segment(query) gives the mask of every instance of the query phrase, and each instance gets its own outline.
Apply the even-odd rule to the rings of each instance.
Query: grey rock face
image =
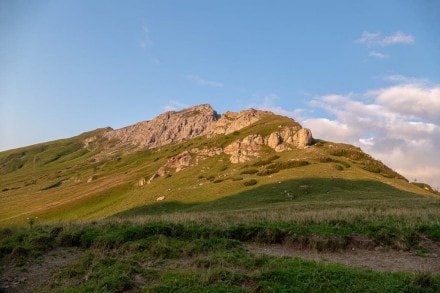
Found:
[[[242,163],[253,159],[256,157],[260,156],[261,149],[264,144],[264,140],[262,136],[258,134],[250,135],[241,140],[238,140],[224,148],[224,152],[230,156],[230,161],[233,163]]]
[[[275,115],[271,112],[252,109],[237,112],[227,112],[219,116],[210,105],[205,104],[178,111],[172,111],[164,113],[151,120],[138,123],[134,125],[115,130],[109,129],[100,137],[91,137],[84,140],[84,147],[90,149],[97,143],[105,140],[104,151],[94,157],[98,159],[112,156],[118,149],[128,153],[140,150],[156,148],[172,143],[180,142],[201,136],[213,137],[219,135],[226,135],[240,130],[251,125],[269,115]],[[204,158],[224,153],[229,154],[231,163],[240,163],[248,161],[260,155],[262,146],[266,145],[278,152],[305,147],[313,143],[313,138],[310,130],[294,122],[294,126],[283,127],[265,137],[256,133],[234,142],[224,148],[195,149],[180,154],[172,159],[162,168],[158,172],[157,176],[164,176],[166,167],[179,171],[189,166],[194,159],[196,163]],[[155,178],[150,178],[147,183],[151,182]]]
[[[149,121],[141,122],[134,125],[111,131],[104,134],[104,137],[110,140],[114,140],[119,141],[119,144],[127,144],[135,146],[136,149],[148,149],[162,146],[168,144],[185,140],[210,133],[214,127],[218,118],[217,114],[210,105],[204,104],[176,112],[173,111],[164,113]]]

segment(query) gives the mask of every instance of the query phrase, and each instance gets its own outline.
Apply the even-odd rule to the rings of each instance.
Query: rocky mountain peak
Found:
[[[200,104],[202,105],[198,105],[178,111],[168,111],[156,117],[155,119],[163,116],[168,118],[169,119],[173,116],[175,117],[186,118],[194,116],[198,116],[213,117],[215,121],[216,120],[220,117],[219,116],[215,110],[213,109],[211,105],[207,104]]]
[[[124,145],[128,144],[133,146],[137,149],[152,148],[159,147],[171,143],[185,140],[210,133],[218,119],[218,115],[214,109],[208,104],[204,104],[178,111],[169,111],[162,114],[149,121],[142,122],[126,127],[105,133],[103,137],[112,140],[117,140],[120,144]]]
[[[105,157],[109,154],[113,153],[112,149],[122,147],[128,153],[138,150],[157,148],[172,143],[179,142],[201,136],[213,137],[219,135],[227,135],[238,131],[251,125],[265,117],[276,114],[271,112],[252,109],[235,112],[228,111],[220,116],[208,103],[177,111],[169,111],[159,115],[153,119],[115,130],[108,130],[101,137],[109,142],[106,147],[107,151],[101,154]],[[262,145],[267,145],[279,152],[294,148],[302,148],[312,143],[312,136],[310,130],[304,129],[297,123],[293,123],[294,126],[282,128],[266,137],[257,134],[236,142],[225,148],[225,153],[231,154],[234,162],[240,162],[256,156]],[[84,146],[91,149],[99,137],[92,137],[84,140]]]
[[[274,115],[274,113],[267,111],[256,110],[252,108],[251,109],[245,110],[238,112],[234,112],[228,111],[221,115],[214,128],[211,135],[222,134],[229,134],[251,125],[252,124],[258,121],[265,116],[270,115]]]

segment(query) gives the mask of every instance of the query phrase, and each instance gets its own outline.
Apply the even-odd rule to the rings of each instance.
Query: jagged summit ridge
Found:
[[[118,140],[122,144],[129,144],[141,149],[146,148],[148,149],[162,146],[168,144],[185,140],[210,133],[219,117],[215,110],[209,104],[203,104],[179,111],[169,111],[159,115],[150,121],[146,121],[112,131],[107,132],[102,136],[110,140]]]
[[[125,152],[130,152],[138,150],[157,148],[172,143],[179,142],[202,136],[206,136],[209,138],[219,135],[227,135],[236,132],[257,122],[266,116],[275,115],[274,113],[267,111],[249,109],[237,112],[228,111],[220,115],[208,104],[204,104],[177,111],[169,111],[159,115],[150,121],[145,121],[119,129],[106,131],[101,138],[110,142],[106,148],[107,150],[121,147],[125,149]],[[303,129],[301,125],[292,120],[293,126],[289,128],[284,128],[272,133],[268,136],[257,140],[262,142],[257,145],[268,145],[277,151],[289,150],[293,147],[297,147],[301,148],[311,143],[312,137],[310,130]],[[233,153],[237,153],[237,156],[243,158],[236,161],[242,161],[249,156],[240,156],[241,152],[245,153],[248,147],[245,139],[243,142],[238,142],[225,150]],[[92,137],[83,141],[86,148],[90,148],[100,137]],[[254,140],[250,145],[256,144]]]

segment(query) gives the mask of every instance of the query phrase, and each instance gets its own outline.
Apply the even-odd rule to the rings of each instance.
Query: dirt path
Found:
[[[11,264],[5,266],[0,273],[0,292],[34,292],[45,287],[50,279],[52,274],[65,265],[75,261],[84,253],[80,250],[75,248],[57,248],[44,255],[41,259],[35,260],[30,264],[27,264],[21,267]]]
[[[327,263],[337,263],[355,267],[369,268],[376,271],[386,271],[395,272],[399,271],[406,272],[427,272],[435,274],[440,274],[440,246],[432,248],[427,256],[418,256],[413,252],[409,252],[390,250],[374,250],[356,249],[334,252],[319,252],[315,250],[304,250],[292,247],[281,245],[273,245],[249,244],[244,245],[249,251],[258,255],[265,255],[283,257],[301,258],[307,260],[319,261]]]

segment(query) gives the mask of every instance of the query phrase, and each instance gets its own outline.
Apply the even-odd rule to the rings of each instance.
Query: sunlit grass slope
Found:
[[[176,213],[209,213],[242,210],[237,215],[262,211],[320,208],[326,205],[379,207],[397,201],[405,206],[410,206],[415,202],[435,200],[436,195],[421,187],[410,183],[398,174],[353,146],[320,141],[305,149],[276,153],[269,148],[265,148],[260,158],[250,162],[239,164],[230,164],[228,156],[224,154],[208,158],[177,173],[173,171],[167,176],[155,179],[149,184],[138,186],[139,179],[149,179],[169,158],[186,150],[208,147],[223,147],[250,134],[258,133],[265,136],[284,125],[289,125],[294,122],[287,117],[269,116],[246,128],[228,135],[222,135],[210,138],[202,137],[156,149],[129,154],[123,149],[117,149],[105,158],[96,159],[95,155],[109,146],[111,142],[103,141],[90,151],[82,147],[82,142],[85,138],[103,133],[104,128],[72,138],[0,153],[0,225],[24,225],[28,217],[38,217],[41,223],[71,220],[95,220],[114,216],[127,217]],[[156,201],[163,196],[163,201]]]

